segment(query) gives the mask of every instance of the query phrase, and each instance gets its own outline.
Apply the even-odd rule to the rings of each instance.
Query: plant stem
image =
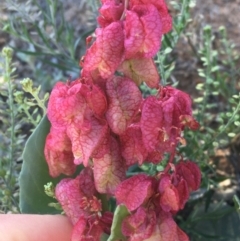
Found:
[[[43,113],[43,116],[46,114],[47,110],[44,104],[39,98],[37,94],[31,93],[37,102],[38,106],[42,109]]]
[[[208,26],[206,26],[204,31],[205,31],[204,35],[206,43],[206,55],[205,53],[206,59],[206,72],[205,72],[206,77],[206,81],[204,91],[204,96],[202,109],[202,113],[205,113],[208,99],[210,86],[211,84],[211,69],[212,65],[211,64],[212,60],[211,55],[212,51],[211,32],[211,28]],[[205,115],[201,115],[201,119],[199,120],[201,125],[204,125],[203,121],[204,121],[202,117]]]
[[[124,10],[120,19],[121,20],[125,19],[126,11],[128,7],[129,1],[130,0],[125,0],[124,3]]]
[[[9,176],[7,182],[10,182],[12,177],[13,168],[14,150],[15,132],[15,125],[14,114],[15,110],[13,100],[13,88],[11,80],[11,71],[12,73],[11,66],[11,58],[10,54],[6,54],[6,56],[4,65],[5,69],[4,67],[5,72],[4,75],[5,82],[7,82],[8,88],[8,101],[10,112],[10,137],[9,156]]]
[[[14,204],[17,209],[18,205],[16,200],[13,195],[15,182],[12,182],[13,175],[14,169],[14,158],[16,137],[15,132],[15,128],[16,124],[15,121],[15,117],[16,109],[15,109],[13,93],[14,88],[11,77],[14,71],[12,67],[12,56],[13,52],[11,48],[4,47],[2,51],[2,54],[4,58],[3,68],[4,72],[4,81],[7,85],[8,93],[8,98],[7,102],[9,110],[10,126],[8,130],[10,133],[10,143],[8,151],[7,163],[8,167],[8,171],[3,179],[4,182],[6,187],[6,190],[8,190],[10,199],[8,199],[7,204],[8,205]]]

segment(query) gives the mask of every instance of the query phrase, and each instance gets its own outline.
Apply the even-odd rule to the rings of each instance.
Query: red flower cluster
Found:
[[[128,179],[122,182],[116,189],[115,196],[119,204],[124,204],[132,214],[123,220],[122,228],[123,234],[129,238],[129,241],[156,240],[171,241],[185,241],[189,240],[186,234],[178,228],[172,217],[177,212],[184,207],[185,204],[189,197],[190,192],[198,189],[200,185],[201,175],[199,169],[195,163],[189,161],[185,162],[181,161],[175,166],[172,174],[161,173],[156,177],[151,177],[144,174],[139,174]]]
[[[72,235],[72,241],[85,240],[99,240],[103,232],[109,234],[112,222],[112,213],[107,211],[102,213],[102,207],[101,200],[98,199],[98,194],[94,184],[93,173],[91,168],[87,167],[74,179],[68,178],[64,179],[57,185],[55,193],[58,200],[66,214],[70,219],[73,223],[74,227]]]
[[[96,38],[81,61],[82,69],[81,77],[77,80],[65,83],[57,83],[50,96],[47,115],[51,123],[51,130],[46,140],[45,155],[49,168],[50,175],[56,177],[61,174],[72,175],[76,172],[76,167],[81,164],[85,167],[75,179],[68,178],[61,181],[56,188],[56,196],[63,209],[74,225],[72,241],[99,240],[103,233],[110,234],[113,214],[103,209],[99,194],[105,194],[115,196],[118,204],[125,204],[131,214],[123,221],[122,231],[129,241],[155,240],[172,241],[184,241],[188,239],[185,233],[178,228],[172,217],[178,211],[183,208],[189,197],[189,192],[198,189],[200,182],[200,172],[196,164],[189,161],[181,162],[174,166],[173,161],[175,154],[176,146],[183,141],[182,132],[184,128],[197,129],[199,125],[192,116],[190,97],[183,92],[170,87],[163,87],[159,85],[159,76],[152,58],[160,48],[162,34],[167,33],[171,28],[172,22],[164,0],[102,0],[98,22],[100,26],[95,32]],[[126,180],[126,169],[134,164],[142,164],[148,162],[156,164],[162,160],[164,153],[170,153],[169,164],[164,172],[152,177],[141,173]],[[144,81],[149,87],[158,89],[158,94],[143,99],[138,87]]]

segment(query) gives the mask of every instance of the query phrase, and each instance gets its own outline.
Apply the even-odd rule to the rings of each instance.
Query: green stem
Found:
[[[11,81],[11,58],[10,56],[6,56],[5,67],[5,72],[4,77],[5,75],[5,81],[7,82],[8,88],[8,100],[10,112],[10,137],[9,156],[9,173],[8,182],[10,182],[12,177],[13,169],[14,150],[15,132],[15,128],[14,111],[13,92],[13,87]]]
[[[188,13],[189,9],[189,0],[183,0],[183,1],[180,14],[181,17],[179,21],[178,22],[178,26],[173,26],[176,33],[177,33],[174,38],[174,42],[172,46],[176,46],[177,43],[180,37],[186,26],[187,18],[186,14]]]
[[[204,91],[204,96],[202,109],[202,113],[205,113],[208,99],[210,86],[211,84],[211,66],[212,68],[211,61],[212,61],[211,56],[212,51],[211,34],[211,29],[206,29],[205,35],[206,47],[206,57],[207,61],[206,63],[207,65],[205,74],[206,76],[206,81]],[[201,119],[199,120],[202,126],[203,125],[204,125],[203,121],[204,121],[202,117],[205,115],[201,115]]]
[[[22,108],[24,112],[27,116],[31,123],[33,123],[34,126],[37,126],[38,122],[35,120],[34,119],[30,113],[29,112],[27,108],[25,108],[27,107],[23,105],[23,106],[20,107]]]
[[[124,3],[124,10],[120,19],[120,20],[124,20],[125,19],[126,11],[128,7],[129,3],[129,0],[125,0]]]
[[[166,80],[165,73],[164,62],[165,56],[161,55],[161,54],[159,51],[158,57],[159,63],[158,61],[161,75],[161,84],[164,86],[166,86],[167,82]]]
[[[225,131],[228,127],[234,120],[237,113],[239,113],[240,109],[240,100],[236,108],[228,122],[217,135],[216,137],[220,136],[221,134],[225,132]]]
[[[13,90],[14,88],[11,77],[13,70],[11,65],[12,59],[12,49],[6,47],[2,49],[2,54],[4,58],[3,68],[4,72],[4,81],[7,85],[8,93],[8,98],[7,102],[9,110],[10,126],[8,130],[10,131],[10,143],[8,151],[8,158],[7,156],[8,164],[7,162],[8,168],[8,172],[3,179],[4,185],[5,183],[6,190],[8,190],[11,198],[9,199],[7,205],[9,205],[14,204],[17,209],[18,205],[16,200],[13,195],[14,191],[14,184],[12,184],[12,180],[14,169],[14,163],[15,143],[16,139],[15,132],[15,115],[16,111],[14,103]]]
[[[189,17],[189,13],[188,15],[189,9],[189,0],[183,0],[180,13],[179,12],[180,17],[176,24],[175,25],[173,21],[173,30],[170,34],[169,32],[169,39],[167,34],[163,37],[169,40],[170,38],[170,47],[173,49],[176,45],[181,35],[186,27],[187,21]],[[165,68],[166,54],[162,54],[164,53],[161,51],[157,53],[157,59],[156,63],[158,63],[161,75],[161,83],[163,86],[167,85]]]
[[[43,116],[46,114],[47,110],[44,104],[39,98],[37,94],[35,94],[31,93],[37,102],[38,106],[43,110]]]
[[[235,62],[233,58],[232,57],[232,51],[229,45],[229,42],[227,41],[227,37],[225,32],[224,36],[223,43],[227,54],[228,62],[230,65],[230,73],[231,83],[231,87],[232,93],[236,93],[236,67],[234,62]]]
[[[9,181],[4,179],[5,178],[2,179],[4,184],[9,191],[10,191],[11,195],[11,200],[14,205],[19,213],[20,213],[20,209],[18,204],[16,200],[12,194],[14,191],[10,185],[9,186]]]

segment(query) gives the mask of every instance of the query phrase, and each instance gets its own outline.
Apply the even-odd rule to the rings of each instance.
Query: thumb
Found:
[[[14,214],[0,214],[0,241],[60,241],[70,241],[71,239],[72,224],[70,222],[67,217],[60,215],[36,215]]]

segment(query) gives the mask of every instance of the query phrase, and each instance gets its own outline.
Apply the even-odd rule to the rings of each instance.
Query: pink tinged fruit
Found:
[[[52,126],[56,128],[62,128],[67,126],[73,123],[81,124],[83,121],[84,114],[86,107],[86,102],[84,98],[80,92],[83,85],[76,80],[76,81],[70,83],[64,84],[66,83],[59,82],[55,85],[51,93],[49,100],[47,114]]]
[[[141,125],[144,138],[145,145],[155,141],[155,149],[161,152],[165,152],[174,153],[176,146],[179,142],[183,140],[181,136],[181,132],[185,125],[190,126],[181,120],[181,116],[187,116],[190,121],[195,124],[199,124],[192,118],[191,100],[189,96],[185,93],[181,91],[171,87],[165,87],[159,90],[159,98],[151,97],[153,101],[149,101],[148,98],[146,99],[144,104],[143,104]],[[155,108],[152,112],[155,111],[159,108],[162,114],[162,118],[157,118],[150,121],[156,125],[149,125],[146,117],[151,115],[151,108]],[[149,132],[152,136],[152,140],[149,142],[151,138],[148,138]],[[153,131],[156,134],[153,137]],[[151,128],[155,128],[155,130],[151,130]],[[158,125],[157,120],[159,120]]]
[[[123,9],[124,9],[123,3],[116,3],[116,1],[108,1],[104,3],[103,4],[99,10],[100,15],[97,19],[99,24],[101,27],[105,27],[112,23],[113,22],[120,20],[121,17],[123,13]]]
[[[182,178],[180,178],[180,180],[178,182],[175,186],[178,192],[179,198],[179,205],[180,209],[183,209],[186,203],[189,198],[189,189],[186,181]]]
[[[172,27],[172,19],[168,11],[167,5],[166,4],[164,0],[130,0],[130,8],[133,8],[134,6],[143,4],[143,5],[147,4],[151,4],[155,6],[157,9],[161,20],[162,26],[162,30],[163,34],[167,33],[167,32],[171,31]]]
[[[136,163],[140,165],[142,165],[145,160],[146,159],[148,154],[142,140],[142,133],[140,127],[140,125],[136,124],[131,124],[126,130],[120,137],[121,147],[121,153],[124,158],[126,161],[127,166],[130,166]]]
[[[197,164],[191,161],[185,161],[187,162],[181,161],[176,166],[176,174],[181,177],[185,180],[188,186],[190,191],[194,191],[198,189],[200,187],[201,179],[201,172]]]
[[[108,134],[108,126],[105,120],[99,120],[93,116],[92,116],[87,120],[89,123],[89,129],[82,129],[79,137],[79,141],[82,151],[83,161],[83,165],[86,167],[88,164],[89,159],[92,155],[93,153],[104,140],[106,137],[107,132]]]
[[[179,228],[173,219],[171,214],[169,213],[161,212],[157,220],[158,220],[158,222],[152,234],[149,238],[144,240],[145,241],[157,241],[155,240],[162,241],[189,241],[189,239],[187,235]]]
[[[99,224],[99,221],[96,219],[90,219],[92,218],[87,219],[83,217],[80,217],[80,218],[76,224],[75,224],[72,232],[71,241],[93,241],[100,240],[101,235],[103,232],[102,228]]]
[[[138,174],[122,182],[117,188],[115,194],[116,199],[118,204],[124,204],[130,212],[135,210],[142,205],[153,195],[154,191],[153,189],[154,189],[153,185],[155,184],[155,179],[152,177],[150,177],[145,174]]]
[[[101,158],[106,154],[109,152],[109,142],[110,144],[109,140],[111,139],[110,135],[110,131],[109,127],[106,133],[105,134],[105,138],[104,136],[103,141],[101,141],[97,147],[98,148],[95,148],[91,156],[93,157],[91,158]]]
[[[113,215],[112,213],[107,211],[101,215],[94,215],[87,218],[81,217],[75,225],[73,229],[71,240],[72,241],[96,241],[101,240],[101,237],[103,233],[108,234],[110,234],[110,228],[112,224]]]
[[[149,97],[144,101],[142,109],[141,126],[142,131],[143,135],[143,140],[146,147],[148,151],[159,151],[163,153],[168,152],[173,153],[177,144],[181,141],[181,130],[185,127],[183,123],[180,118],[183,114],[184,115],[192,116],[191,104],[191,100],[189,96],[183,92],[175,89],[171,87],[165,87],[159,90],[160,97]]]
[[[164,117],[164,126],[167,128],[173,126],[177,127],[178,128],[182,128],[183,126],[181,121],[180,118],[182,115],[192,115],[192,109],[191,107],[192,103],[191,99],[188,94],[185,93],[172,87],[168,86],[169,87],[164,87],[160,92],[160,98],[163,102],[162,106]]]
[[[144,82],[151,88],[158,88],[160,79],[159,76],[157,69],[152,59],[150,58],[138,58],[140,59],[135,59],[125,60],[121,65],[119,69],[125,76],[133,80],[138,86],[143,82]]]
[[[102,78],[106,79],[113,75],[119,65],[122,61],[124,49],[124,39],[123,30],[120,22],[114,22],[104,28],[100,29],[100,28],[96,30],[96,40],[93,44],[87,51],[84,61],[83,67],[85,71],[89,72],[93,72],[97,70]]]
[[[143,43],[144,39],[144,29],[142,24],[137,13],[133,11],[126,11],[126,18],[124,22],[125,38],[124,43],[125,53],[125,57],[126,59],[130,59],[134,57],[139,51]]]
[[[87,211],[83,210],[81,206],[80,205],[81,201],[84,196],[83,192],[81,191],[79,185],[80,181],[80,175],[73,179],[63,179],[57,184],[55,192],[56,197],[58,201],[61,205],[63,209],[66,214],[70,219],[73,224],[76,224],[81,216],[87,217],[88,215]]]
[[[97,194],[94,182],[93,172],[91,168],[90,167],[86,167],[81,171],[79,181],[79,187],[82,191],[86,197],[92,197],[92,196]]]
[[[71,141],[72,147],[72,153],[74,157],[74,164],[77,165],[81,164],[83,161],[83,156],[81,147],[80,142],[80,136],[81,130],[73,124],[72,124],[67,127],[67,134]]]
[[[157,151],[148,152],[148,156],[147,157],[146,162],[154,163],[155,164],[159,164],[159,163],[163,158],[163,153],[156,150]]]
[[[174,185],[172,184],[171,177],[170,175],[163,175],[165,176],[161,176],[159,184],[160,201],[160,205],[165,212],[167,212],[171,211],[175,212],[179,211],[180,207],[179,196],[178,191]]]
[[[63,129],[56,129],[52,127],[51,128],[50,132],[47,136],[45,144],[44,153],[49,168],[49,172],[52,177],[56,177],[60,175],[60,174],[71,175],[75,173],[76,167],[73,161],[74,159],[71,148],[72,148],[70,140],[66,134],[65,130]]]
[[[110,139],[110,143],[109,150],[102,158],[93,158],[94,166],[93,170],[94,174],[95,185],[97,190],[99,193],[103,193],[114,194],[115,191],[117,186],[125,179],[126,175],[125,173],[126,169],[125,164],[120,153],[119,144],[115,138],[111,137]]]
[[[162,33],[162,24],[157,10],[154,6],[150,4],[140,5],[134,6],[131,10],[127,12],[125,23],[125,44],[124,42],[125,48],[125,56],[127,59],[132,58],[140,58],[138,57],[151,58],[156,54],[160,48]],[[128,19],[128,15],[130,16]]]
[[[84,168],[80,173],[75,179],[67,178],[61,180],[57,185],[55,190],[55,194],[57,199],[61,205],[63,209],[66,214],[74,225],[82,215],[86,218],[101,211],[101,202],[95,197],[96,191],[94,183],[92,170],[89,168]]]
[[[141,241],[146,239],[150,237],[151,236],[156,225],[156,216],[155,212],[151,210],[147,210],[143,207],[139,207],[134,213],[124,219],[122,225],[122,232],[124,236],[129,237],[128,241]]]
[[[109,103],[109,107],[106,113],[106,117],[109,125],[113,132],[120,135],[120,134],[124,133],[127,128],[133,119],[137,114],[139,110],[142,100],[142,96],[140,91],[134,82],[127,78],[122,77],[118,76],[115,76],[107,81],[106,90],[108,98]]]
[[[96,116],[101,117],[104,115],[107,109],[107,102],[106,97],[104,93],[100,88],[101,87],[95,86],[97,85],[92,85],[90,90],[87,92],[86,97],[88,106],[92,109],[93,112]]]
[[[157,145],[161,139],[161,131],[163,119],[163,115],[161,107],[161,101],[158,101],[156,97],[150,96],[151,97],[147,97],[143,103],[141,119],[141,127],[144,145],[149,152],[152,152],[156,150]]]
[[[190,115],[181,115],[179,118],[182,125],[187,127],[192,130],[196,130],[199,129],[199,125],[200,126],[198,122]]]

